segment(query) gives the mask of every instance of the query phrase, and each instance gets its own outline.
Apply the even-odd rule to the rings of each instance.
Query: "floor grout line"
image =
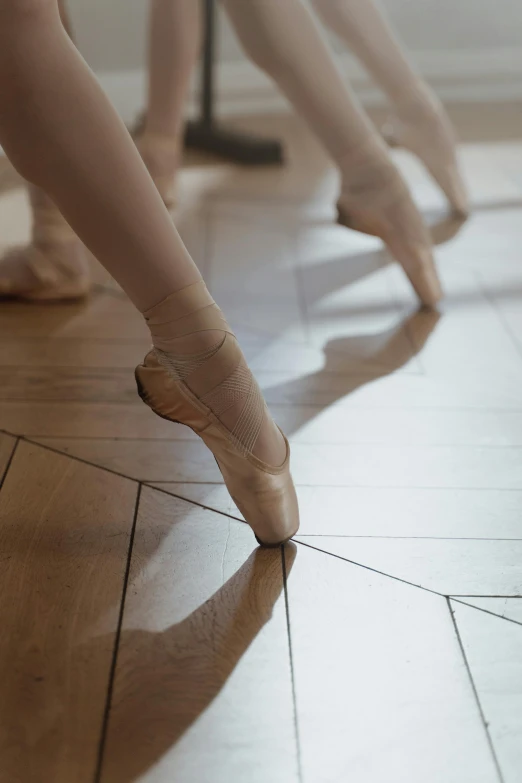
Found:
[[[500,615],[499,614],[486,609],[466,602],[452,596],[449,596],[449,599],[455,602],[463,605],[473,609],[487,614],[517,625],[522,626],[522,621],[518,621],[511,618]]]
[[[124,613],[125,603],[129,579],[132,557],[134,540],[140,502],[142,485],[139,483],[137,489],[134,511],[131,528],[127,558],[122,588],[122,592],[119,612],[115,635],[106,699],[101,729],[96,766],[93,783],[100,783],[107,737],[117,663]]]
[[[221,511],[197,501],[191,500],[184,497],[168,491],[162,488],[153,486],[146,482],[140,482],[145,486],[146,486],[153,491],[160,492],[169,496],[169,497],[173,497],[201,508],[205,510],[213,512],[232,520],[237,521],[243,524],[247,524],[244,519],[235,516],[226,512]]]
[[[1,490],[6,479],[10,468],[14,458],[20,439],[18,436],[10,436],[15,438],[15,442],[13,446],[9,457],[3,472],[0,478],[0,490]]]
[[[299,783],[303,782],[302,759],[298,713],[297,702],[297,694],[291,628],[288,588],[288,576],[286,566],[285,549],[284,544],[281,548],[282,569],[283,573],[284,596],[288,645],[292,696],[294,716],[294,727],[297,758],[297,765],[298,779]]]
[[[452,622],[454,630],[468,676],[478,710],[483,726],[494,764],[498,775],[499,783],[505,783],[504,779],[489,730],[489,726],[484,713],[473,677],[469,663],[451,604],[450,596],[445,598]]]
[[[436,486],[426,486],[418,485],[410,486],[370,485],[344,485],[306,484],[295,482],[295,486],[298,487],[317,489],[334,489],[357,490],[374,490],[401,491],[408,490],[445,491],[452,492],[457,491],[490,492],[507,492],[522,493],[522,488],[470,487]],[[184,484],[184,483],[224,485],[224,482],[215,482],[174,480],[162,481],[155,479],[146,481],[168,484]]]
[[[296,543],[316,551],[320,552],[325,555],[341,560],[357,567],[364,569],[382,576],[404,584],[444,598],[447,596],[444,593],[416,584],[366,565],[362,564],[339,555],[319,548],[298,539],[291,539]]]
[[[155,485],[160,484],[170,484],[179,485],[184,484],[200,486],[225,487],[224,481],[195,481],[190,480],[176,481],[167,481],[148,480],[141,482],[149,486],[169,493],[171,491]],[[219,513],[220,513],[218,509],[212,509]]]
[[[375,535],[329,534],[313,534],[299,533],[297,539],[306,538],[338,538],[361,539],[378,539],[401,540],[434,540],[451,541],[455,540],[472,541],[522,541],[522,537],[518,538],[487,537],[461,536],[414,536],[400,535],[396,536],[388,535]]]
[[[138,483],[143,483],[138,479],[137,479],[105,466],[101,466],[98,464],[56,448],[29,438],[25,436],[19,436],[19,440],[68,458],[76,461],[104,471],[133,482]]]
[[[452,599],[461,598],[516,598],[522,598],[522,594],[513,595],[499,594],[456,594],[452,593],[447,595]]]

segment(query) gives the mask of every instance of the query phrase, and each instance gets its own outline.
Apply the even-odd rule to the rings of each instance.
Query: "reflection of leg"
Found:
[[[149,80],[148,101],[144,131],[137,140],[138,148],[161,195],[167,203],[172,200],[170,193],[179,161],[184,107],[191,75],[199,53],[201,32],[200,0],[151,0],[149,42]]]
[[[28,190],[32,215],[32,237],[29,245],[9,251],[0,261],[0,295],[20,296],[31,300],[76,298],[88,292],[90,286],[88,265],[83,246],[67,223],[54,203],[41,188],[28,183]],[[62,23],[72,39],[72,30],[65,0],[59,0],[59,9]]]
[[[0,0],[0,142],[20,173],[49,194],[78,235],[112,275],[149,322],[157,350],[140,369],[142,392],[157,412],[198,429],[217,458],[226,482],[248,521],[265,542],[272,543],[292,535],[298,527],[297,502],[289,471],[287,443],[271,418],[238,345],[218,307],[213,302],[125,128],[62,28],[54,0],[21,0],[5,3]]]
[[[394,115],[389,124],[389,131],[397,143],[404,145],[421,158],[444,192],[456,211],[465,213],[468,208],[466,192],[458,170],[455,151],[455,143],[451,124],[442,105],[409,60],[380,9],[370,0],[313,0],[313,4],[327,25],[346,42],[350,49],[362,62],[385,92],[393,105]]]
[[[390,160],[385,147],[353,95],[346,87],[309,11],[300,0],[222,0],[249,57],[273,78],[315,132],[339,167],[342,175],[341,218],[345,224],[349,219],[351,227],[380,236],[404,268],[423,302],[433,304],[441,293],[431,257],[429,237],[418,212],[399,173]]]

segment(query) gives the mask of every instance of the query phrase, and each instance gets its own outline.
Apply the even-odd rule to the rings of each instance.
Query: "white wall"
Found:
[[[446,99],[506,99],[522,97],[522,0],[380,0],[390,19],[420,68]],[[147,2],[142,0],[69,0],[73,22],[79,46],[86,59],[97,72],[103,74],[108,91],[126,89],[129,94],[135,91],[144,62]],[[282,103],[269,83],[244,61],[241,51],[228,24],[221,17],[219,38],[221,94],[225,111],[253,110],[279,107]],[[364,99],[373,99],[377,96],[366,76],[348,55],[343,54],[342,65]],[[335,42],[336,52],[343,49]]]
[[[518,0],[382,0],[381,4],[408,47],[413,51],[425,51],[498,49],[504,47],[522,47],[522,3]]]

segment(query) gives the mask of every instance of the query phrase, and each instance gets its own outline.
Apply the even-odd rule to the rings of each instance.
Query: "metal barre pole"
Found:
[[[215,19],[215,0],[203,0],[204,26],[204,42],[201,71],[200,116],[197,120],[188,122],[185,131],[185,146],[209,152],[230,160],[244,164],[259,165],[282,164],[284,159],[282,144],[276,140],[262,138],[231,131],[221,127],[214,117],[216,28]]]

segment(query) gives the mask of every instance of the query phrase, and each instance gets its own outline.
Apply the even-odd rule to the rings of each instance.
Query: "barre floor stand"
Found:
[[[215,0],[204,0],[204,45],[201,76],[201,94],[200,115],[198,119],[187,123],[185,133],[185,147],[209,152],[231,161],[248,165],[266,165],[283,164],[284,158],[282,143],[277,140],[262,138],[226,129],[222,127],[215,117],[214,89],[215,85]]]

